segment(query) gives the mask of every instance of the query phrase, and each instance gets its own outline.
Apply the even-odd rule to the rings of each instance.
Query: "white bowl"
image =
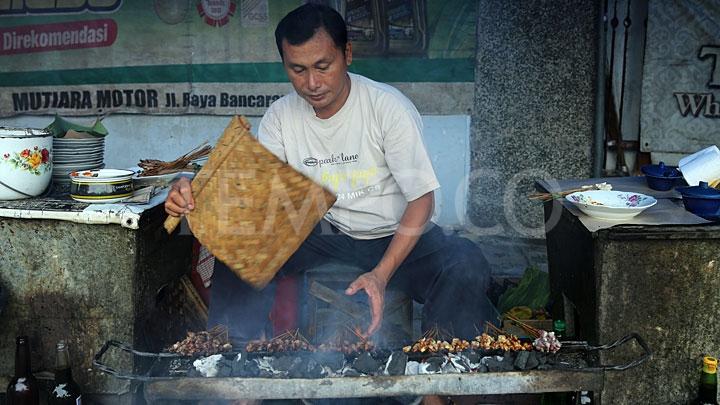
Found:
[[[78,201],[90,203],[112,203],[119,202],[131,197],[133,190],[132,177],[134,172],[130,170],[110,169],[101,169],[99,170],[90,170],[74,172],[69,175],[71,180],[70,193],[71,198]]]
[[[576,192],[566,196],[567,200],[577,206],[581,211],[590,216],[595,218],[614,221],[630,219],[639,214],[646,209],[656,204],[657,200],[653,197],[638,193],[617,191],[593,190],[591,191]]]
[[[49,185],[52,173],[52,155],[53,145],[51,133],[42,129],[0,127],[0,200],[13,200],[34,197],[40,195]]]

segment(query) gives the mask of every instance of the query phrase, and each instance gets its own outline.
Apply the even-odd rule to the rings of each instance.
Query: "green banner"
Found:
[[[274,38],[274,28],[281,17],[304,2],[297,0],[97,0],[24,0],[0,0],[0,115],[35,114],[90,115],[111,113],[176,114],[262,114],[270,103],[291,90],[279,58]],[[380,81],[392,83],[408,94],[427,114],[467,109],[474,80],[476,3],[466,1],[324,0],[346,18],[355,58],[350,70]],[[437,98],[438,91],[446,94]]]

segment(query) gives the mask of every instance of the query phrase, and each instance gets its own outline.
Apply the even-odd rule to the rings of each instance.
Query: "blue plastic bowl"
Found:
[[[672,189],[682,177],[682,175],[676,166],[666,166],[663,161],[656,165],[653,164],[642,166],[641,170],[645,175],[648,186],[652,189],[660,191],[666,191]]]
[[[681,194],[683,198],[683,202],[685,209],[705,219],[716,221],[720,220],[720,190],[711,187],[705,182],[700,182],[699,186],[681,187],[677,189]]]

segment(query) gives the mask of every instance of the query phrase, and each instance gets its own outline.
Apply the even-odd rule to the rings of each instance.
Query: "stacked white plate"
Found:
[[[70,184],[71,181],[69,175],[73,171],[100,169],[104,167],[104,137],[76,139],[53,138],[53,151],[52,155],[53,165],[53,182],[57,184]]]

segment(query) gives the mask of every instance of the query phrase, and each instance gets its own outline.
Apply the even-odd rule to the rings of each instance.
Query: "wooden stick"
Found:
[[[523,322],[519,319],[515,317],[510,315],[506,315],[506,318],[513,322],[514,323],[519,326],[529,334],[534,337],[539,338],[542,334],[541,330],[533,327]]]

